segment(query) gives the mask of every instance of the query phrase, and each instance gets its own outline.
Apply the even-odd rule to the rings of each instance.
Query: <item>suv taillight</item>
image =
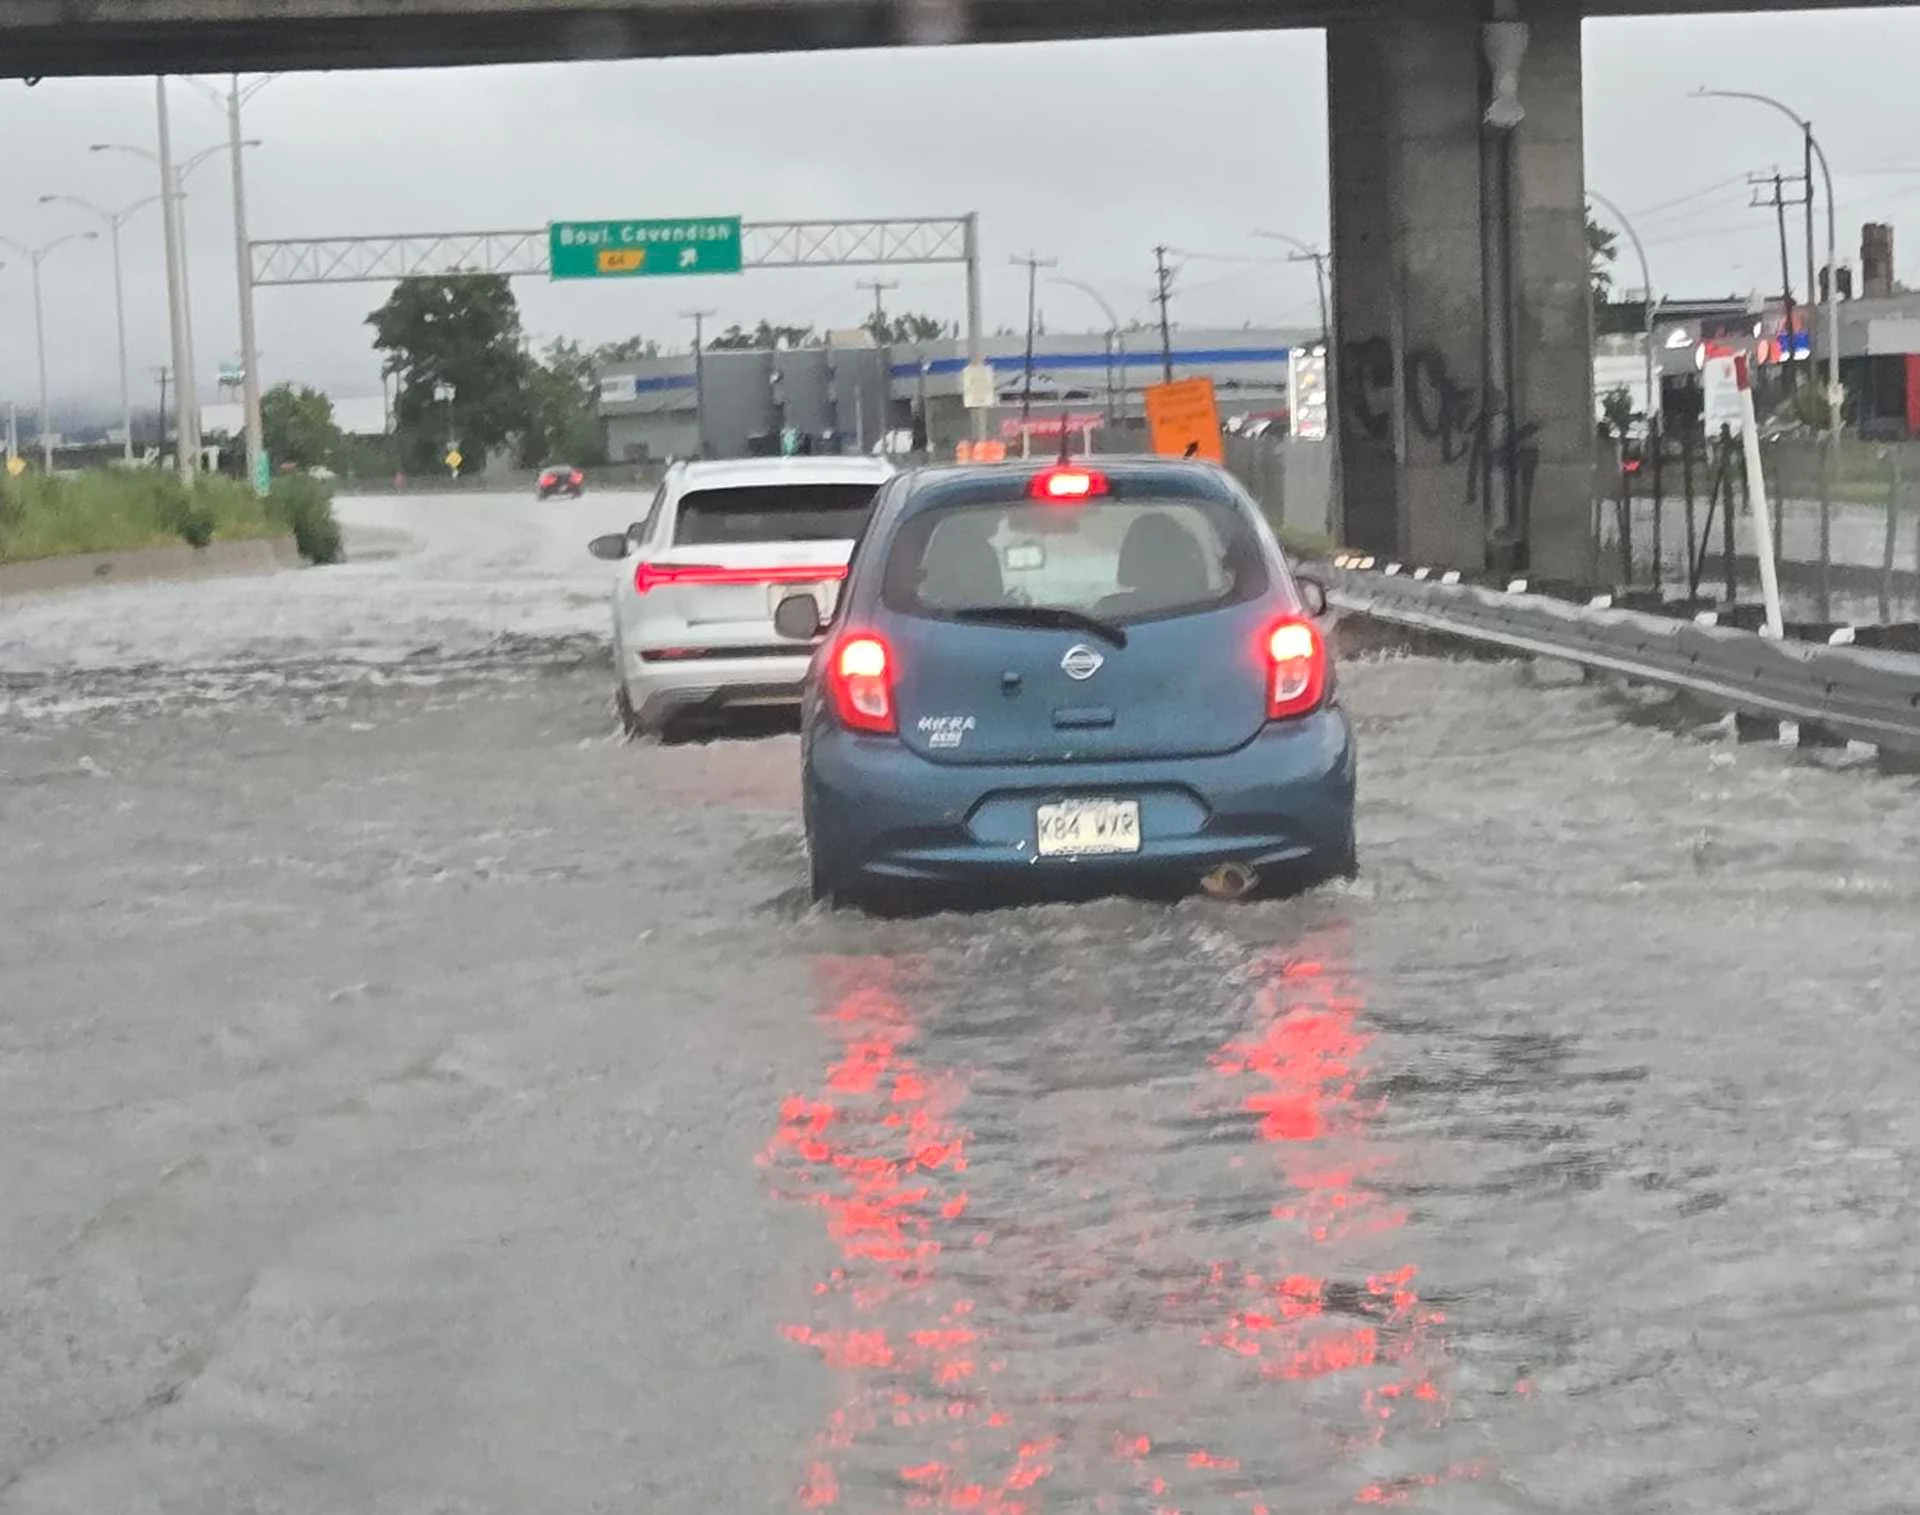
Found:
[[[850,730],[889,735],[898,730],[892,694],[893,676],[890,653],[884,641],[874,635],[862,633],[846,637],[835,646],[829,663],[828,680],[837,715]]]
[[[1311,620],[1288,619],[1273,627],[1267,636],[1264,651],[1268,669],[1268,719],[1278,720],[1308,714],[1319,706],[1326,692],[1327,658],[1323,638]]]

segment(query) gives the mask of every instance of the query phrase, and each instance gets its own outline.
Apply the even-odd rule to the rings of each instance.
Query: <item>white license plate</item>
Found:
[[[1077,856],[1136,853],[1141,849],[1138,800],[1081,799],[1037,806],[1037,848],[1039,856]]]

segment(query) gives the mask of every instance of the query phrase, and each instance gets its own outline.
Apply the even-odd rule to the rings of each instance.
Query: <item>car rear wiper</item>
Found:
[[[1127,645],[1127,634],[1122,627],[1082,612],[1062,607],[1041,606],[999,605],[958,608],[947,613],[955,620],[986,624],[1022,625],[1086,631],[1120,649]]]

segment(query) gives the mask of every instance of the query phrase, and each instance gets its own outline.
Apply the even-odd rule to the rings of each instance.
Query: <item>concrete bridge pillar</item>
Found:
[[[1349,545],[1419,563],[1470,570],[1524,568],[1540,576],[1588,578],[1594,443],[1591,389],[1591,304],[1585,231],[1580,24],[1576,14],[1488,23],[1464,13],[1459,19],[1341,23],[1328,28],[1332,222],[1344,534]]]

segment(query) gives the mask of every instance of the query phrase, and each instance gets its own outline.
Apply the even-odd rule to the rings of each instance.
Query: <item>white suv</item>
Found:
[[[897,470],[884,459],[855,456],[805,456],[680,463],[669,468],[643,521],[589,544],[594,555],[621,563],[611,591],[617,704],[627,733],[665,735],[691,717],[720,716],[730,708],[798,704],[811,648],[782,638],[772,624],[778,602],[796,592],[811,592],[824,613],[830,611],[879,489]]]

